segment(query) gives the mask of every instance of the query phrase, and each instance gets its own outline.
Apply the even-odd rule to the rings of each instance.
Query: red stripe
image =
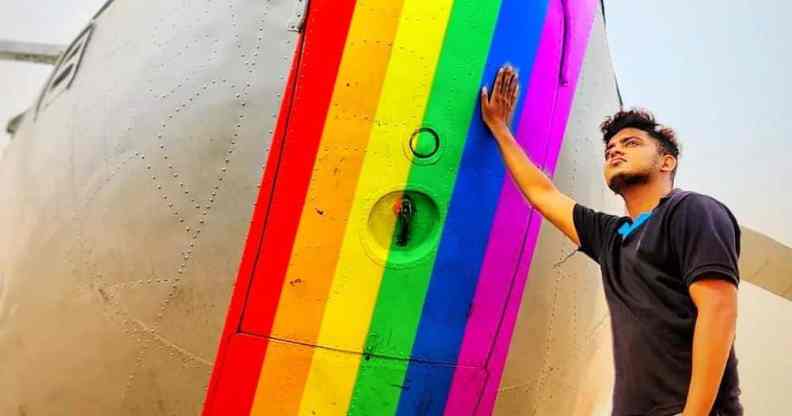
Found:
[[[294,101],[294,111],[289,122],[283,158],[276,178],[273,201],[260,252],[260,260],[255,268],[251,291],[256,296],[257,302],[248,304],[245,309],[241,327],[242,332],[265,336],[270,333],[289,261],[327,115],[354,7],[355,0],[331,1],[311,1],[311,13],[314,21],[309,23]]]
[[[281,157],[288,119],[291,111],[296,80],[303,47],[303,38],[299,37],[285,90],[275,131],[273,135],[271,149],[266,165],[241,261],[234,290],[228,312],[205,402],[203,415],[247,415],[250,409],[261,365],[266,348],[264,340],[255,344],[261,346],[258,350],[250,348],[253,344],[235,339],[237,334],[263,235],[274,182]],[[223,373],[230,377],[231,382],[221,383]]]
[[[298,49],[299,59],[294,60],[271,149],[239,271],[204,409],[204,416],[217,415],[229,416],[248,415],[253,401],[260,370],[266,351],[266,342],[257,337],[255,342],[244,341],[253,337],[241,337],[236,333],[245,332],[267,335],[271,330],[297,229],[331,99],[356,0],[315,0],[310,3],[306,32]],[[247,304],[249,293],[258,292],[256,304]]]
[[[218,360],[213,375],[212,382],[203,411],[203,416],[249,416],[255,394],[260,366],[266,353],[267,339],[243,334],[235,333],[223,342],[226,354],[221,367],[218,365],[222,362]]]

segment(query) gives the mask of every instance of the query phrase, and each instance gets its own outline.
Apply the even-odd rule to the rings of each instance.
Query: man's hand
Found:
[[[519,94],[519,80],[516,70],[508,64],[499,69],[491,96],[486,87],[482,88],[481,94],[482,118],[491,130],[509,172],[527,201],[535,207],[543,216],[572,240],[577,245],[581,244],[574,224],[573,213],[575,201],[560,192],[549,179],[529,158],[515,139],[510,130],[512,118]]]
[[[508,129],[511,124],[519,93],[519,81],[517,73],[514,68],[507,64],[499,69],[491,95],[486,86],[481,89],[481,96],[482,116],[484,121],[493,132],[503,129]]]

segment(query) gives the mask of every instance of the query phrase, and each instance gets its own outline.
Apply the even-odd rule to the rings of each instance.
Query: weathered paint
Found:
[[[519,116],[516,126],[521,143],[544,167],[553,163],[563,134],[554,121],[566,119],[582,53],[585,49],[593,5],[568,7],[560,1],[407,1],[401,2],[361,1],[355,4],[337,65],[300,63],[296,90],[299,95],[301,83],[321,80],[323,88],[332,88],[326,117],[321,115],[322,99],[295,100],[289,123],[300,126],[299,118],[311,113],[316,128],[299,135],[287,133],[264,234],[239,330],[267,341],[260,372],[251,414],[411,414],[416,412],[443,413],[456,376],[456,395],[466,396],[447,409],[474,409],[488,386],[497,386],[499,377],[487,373],[502,368],[505,354],[491,355],[500,338],[508,345],[518,299],[508,297],[524,280],[513,281],[521,258],[531,255],[538,228],[531,231],[529,211],[513,188],[509,193],[504,167],[483,123],[477,115],[479,84],[493,78],[498,67],[507,60],[523,70],[522,85],[529,99],[523,115],[540,108],[538,116]],[[389,216],[381,201],[396,202],[402,193],[419,199],[417,225],[427,226],[426,242],[406,249],[397,246],[397,215]],[[425,161],[411,155],[407,142],[421,127],[437,131],[441,144],[438,153]],[[312,46],[311,28],[326,5],[318,0],[311,4],[303,57],[310,57],[319,44]],[[372,239],[377,230],[390,229],[393,239],[380,248]],[[494,280],[496,288],[476,294],[481,276],[485,285]],[[465,341],[478,338],[485,340],[459,354]],[[481,269],[488,252],[496,267]],[[488,413],[493,401],[485,400],[481,411]],[[336,31],[343,30],[344,19],[336,19]]]
[[[266,338],[239,334],[244,316],[259,316],[267,319],[259,325],[269,328],[274,320],[274,312],[280,292],[280,282],[272,277],[284,275],[296,232],[299,209],[304,200],[320,135],[324,126],[354,6],[354,1],[339,1],[332,4],[316,1],[312,4],[300,46],[299,62],[295,63],[291,76],[295,82],[289,95],[290,105],[279,117],[279,130],[274,138],[278,153],[270,153],[248,238],[241,262],[236,288],[229,312],[204,410],[204,415],[225,415],[248,414],[252,406],[262,364],[268,345]],[[257,290],[268,297],[253,303],[248,303],[247,295],[254,281],[261,285]],[[257,354],[247,354],[247,349],[237,348],[235,344],[257,349]],[[278,238],[265,238],[265,230],[273,234]],[[307,71],[306,68],[324,68],[324,71]],[[290,137],[300,139],[288,141]]]
[[[553,67],[546,59],[553,49],[551,45],[560,39],[553,39],[552,28],[548,25],[542,35],[538,63],[531,77],[532,88],[529,92],[527,110],[523,113],[521,122],[524,129],[518,129],[518,138],[532,159],[538,161],[546,173],[552,176],[555,172],[574,99],[584,56],[587,50],[596,5],[594,1],[576,1],[562,0],[557,3],[561,9],[555,9],[562,15],[560,19],[562,26],[561,35],[561,64],[559,68],[561,85],[558,86],[552,110],[548,112],[548,107],[540,105],[538,97],[552,82]],[[493,409],[510,345],[530,266],[538,240],[539,231],[543,219],[536,210],[530,209],[530,222],[518,268],[515,272],[499,333],[495,338],[488,364],[491,374],[481,400],[478,405],[476,414],[489,414]],[[501,203],[504,212],[516,210],[524,201],[510,180]],[[547,141],[543,150],[534,138],[532,126],[538,127],[549,122],[549,129],[546,134]],[[480,298],[485,299],[489,297],[485,291]],[[478,330],[468,332],[474,337]]]
[[[358,186],[348,197],[354,200],[344,234],[344,239],[337,266],[330,277],[333,281],[332,292],[322,318],[322,333],[318,345],[348,351],[360,352],[366,340],[381,281],[387,278],[386,253],[368,253],[366,243],[360,240],[367,238],[371,221],[384,220],[385,229],[392,230],[397,216],[370,217],[373,206],[382,195],[404,190],[412,164],[402,151],[404,142],[421,123],[428,100],[429,91],[442,43],[444,30],[449,17],[452,1],[446,0],[429,2],[418,0],[406,0],[400,13],[392,17],[398,26],[378,108],[372,119],[374,124],[368,149],[360,149],[365,156]],[[355,354],[341,365],[328,357],[316,357],[311,366],[309,383],[302,398],[301,411],[309,415],[311,411],[332,414],[345,414],[355,386],[361,355]],[[316,394],[328,380],[328,371],[333,375],[329,378],[339,387],[334,391]],[[329,350],[318,349],[316,354],[328,356]]]
[[[373,166],[379,169],[384,165],[380,159],[374,163],[364,159],[368,147],[375,154],[377,143],[370,141],[371,132],[401,10],[401,1],[384,0],[358,4],[353,17],[324,128],[318,148],[292,250],[271,332],[273,337],[315,345],[325,313],[325,303],[329,295],[349,217],[354,215],[354,189],[366,186],[357,179],[372,178],[371,174],[360,174]],[[264,360],[251,415],[297,414],[312,360],[313,348],[293,348],[287,344],[273,344]],[[344,312],[354,316],[357,311],[354,303],[350,303]],[[359,270],[360,275],[373,278],[379,273]],[[337,383],[345,378],[343,372],[336,372]],[[253,292],[250,302],[258,302],[258,292]],[[359,300],[371,297],[358,292]],[[346,326],[335,326],[340,332]]]

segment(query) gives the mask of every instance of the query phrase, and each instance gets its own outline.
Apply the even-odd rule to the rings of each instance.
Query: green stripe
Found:
[[[434,128],[441,136],[442,156],[435,164],[424,166],[413,164],[407,183],[409,189],[416,185],[431,190],[439,209],[439,223],[444,224],[467,135],[472,118],[477,108],[480,81],[486,62],[500,7],[500,0],[457,0],[452,9],[424,120],[424,126]],[[367,354],[361,362],[349,410],[349,415],[386,415],[395,414],[408,361],[378,358],[370,355],[407,357],[411,353],[438,247],[432,247],[430,255],[418,266],[401,270],[390,261],[401,252],[395,246],[395,234],[388,265],[385,270],[364,350]],[[438,239],[442,234],[441,228],[436,235]],[[416,201],[420,210],[422,201]]]

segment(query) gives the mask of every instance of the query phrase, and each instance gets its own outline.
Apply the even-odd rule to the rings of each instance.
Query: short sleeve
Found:
[[[580,250],[591,258],[599,263],[603,250],[615,231],[619,217],[595,211],[580,204],[576,204],[573,211],[573,219],[580,243]]]
[[[672,249],[676,254],[682,277],[688,286],[703,277],[710,278],[719,278],[739,285],[739,277],[738,266],[740,231],[737,221],[728,209],[718,201],[705,195],[691,194],[679,202],[670,219]]]

